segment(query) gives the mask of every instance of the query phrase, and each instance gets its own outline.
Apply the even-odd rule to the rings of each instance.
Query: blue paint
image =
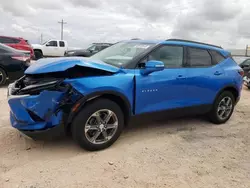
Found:
[[[62,58],[46,58],[38,60],[38,61],[27,69],[26,68],[25,74],[36,74],[47,73],[64,71],[75,66],[79,66],[93,68],[99,69],[111,72],[116,72],[120,69],[116,67],[96,60],[88,60],[87,58],[79,57],[64,57]]]
[[[216,96],[221,89],[228,85],[232,85],[236,87],[239,93],[241,92],[242,82],[242,78],[238,72],[239,66],[230,58],[225,59],[224,61],[216,65],[206,68],[168,68],[158,67],[163,64],[154,60],[145,65],[147,70],[137,69],[128,69],[118,68],[113,66],[96,60],[91,60],[86,58],[72,57],[67,58],[53,58],[41,59],[35,64],[31,66],[26,70],[25,74],[38,74],[64,71],[75,66],[79,66],[102,70],[114,74],[105,76],[95,76],[72,79],[65,79],[64,83],[71,85],[80,95],[73,95],[71,99],[75,102],[80,96],[84,96],[98,92],[106,92],[113,91],[125,97],[130,104],[131,108],[131,114],[136,115],[144,113],[192,106],[206,104],[212,104]],[[57,114],[48,112],[53,112],[57,109],[60,102],[64,97],[66,93],[57,91],[49,91],[45,90],[36,95],[29,96],[10,97],[8,101],[11,111],[10,119],[12,126],[20,130],[40,130],[50,128],[60,124],[63,114],[61,110]],[[227,57],[230,53],[222,49],[210,46],[199,44],[185,42],[167,41],[140,41],[139,39],[138,43],[169,44],[175,44],[215,50]],[[30,110],[42,119],[42,121],[36,121],[29,115],[28,110]],[[216,71],[220,75],[215,75]],[[136,42],[134,41],[126,41],[129,42]]]

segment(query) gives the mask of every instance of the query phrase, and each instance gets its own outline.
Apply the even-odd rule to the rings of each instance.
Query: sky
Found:
[[[220,45],[225,48],[244,48],[248,44],[250,45],[250,0],[0,0],[0,35],[23,37],[33,43],[39,43],[41,34],[43,35],[43,41],[50,39],[60,39],[60,24],[57,22],[63,19],[67,22],[64,27],[64,39],[68,41],[69,46],[80,47],[86,46],[93,42],[115,42],[134,38],[149,39],[159,39],[178,38],[190,40],[195,40]]]

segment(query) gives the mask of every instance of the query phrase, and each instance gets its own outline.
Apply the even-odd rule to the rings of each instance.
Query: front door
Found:
[[[59,56],[58,53],[58,44],[56,40],[52,40],[48,42],[47,42],[43,49],[43,55],[46,56]]]
[[[143,69],[143,63],[139,64],[139,68],[135,71],[136,79],[136,92],[135,109],[135,113],[138,114],[149,112],[159,111],[177,108],[185,107],[187,103],[186,98],[186,77],[187,69],[183,67],[184,63],[184,48],[181,46],[175,46],[165,45],[161,46],[149,54],[143,61],[144,63],[149,60],[156,60],[161,61],[165,64],[165,68],[163,71],[155,72],[145,76],[140,73],[140,69]]]

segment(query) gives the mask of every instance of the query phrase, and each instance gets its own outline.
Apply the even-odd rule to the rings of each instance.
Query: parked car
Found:
[[[247,59],[245,60],[241,63],[239,65],[244,71],[244,76],[248,76],[247,75],[250,70],[250,59]]]
[[[17,50],[8,46],[1,44],[0,45],[0,86],[4,85],[5,84],[7,80],[15,80],[23,76],[25,71],[29,65],[30,61],[30,53],[25,52]]]
[[[32,46],[34,50],[36,59],[39,59],[45,57],[57,57],[64,56],[65,53],[68,49],[68,43],[66,41],[62,40],[49,40],[41,44],[32,44]]]
[[[80,49],[74,50],[70,50],[65,53],[65,56],[74,56],[89,57],[106,48],[111,46],[113,44],[109,43],[93,43],[91,46],[86,49]]]
[[[234,62],[229,52],[217,46],[197,42],[174,39],[163,41],[131,40],[117,43],[88,58],[76,57],[52,58],[46,58],[31,66],[25,72],[25,76],[8,86],[8,100],[11,110],[10,117],[12,126],[31,138],[38,139],[51,136],[54,138],[63,132],[71,132],[75,141],[82,147],[88,150],[98,150],[106,148],[113,144],[119,137],[124,127],[129,121],[130,117],[142,114],[164,111],[165,114],[174,109],[177,114],[191,113],[207,115],[213,123],[219,124],[228,122],[241,95],[243,70]]]
[[[16,50],[29,51],[30,53],[30,58],[33,59],[34,57],[34,51],[28,40],[26,40],[20,37],[12,37],[4,36],[0,36],[0,43],[4,44],[13,48],[18,49]]]

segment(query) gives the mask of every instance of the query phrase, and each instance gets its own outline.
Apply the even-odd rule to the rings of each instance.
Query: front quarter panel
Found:
[[[107,94],[112,91],[113,92],[118,93],[126,98],[130,104],[130,105],[133,110],[133,104],[134,84],[134,75],[133,71],[128,71],[125,73],[123,72],[108,76],[97,76],[82,78],[65,80],[65,82],[70,84],[71,85],[79,92],[84,96],[90,95],[96,93],[101,93],[99,92],[107,93]]]

